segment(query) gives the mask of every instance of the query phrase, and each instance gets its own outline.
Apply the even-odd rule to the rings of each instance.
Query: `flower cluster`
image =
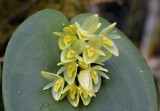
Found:
[[[81,98],[83,102],[84,105],[88,105],[91,101],[91,97],[96,96],[96,94],[99,90],[101,85],[101,77],[106,78],[104,79],[109,79],[109,77],[103,72],[108,72],[108,70],[99,65],[103,65],[102,61],[103,62],[107,60],[113,55],[118,56],[119,54],[118,50],[114,42],[113,43],[113,39],[117,39],[121,37],[120,36],[111,34],[110,31],[115,27],[116,23],[114,23],[110,25],[104,29],[98,34],[96,34],[97,30],[100,28],[101,24],[98,20],[98,16],[99,15],[95,14],[86,19],[81,26],[78,22],[75,22],[75,23],[63,28],[63,32],[54,32],[55,35],[59,36],[59,42],[58,40],[59,47],[62,51],[60,56],[61,62],[57,64],[62,66],[56,74],[51,73],[42,71],[41,73],[43,77],[51,81],[52,82],[47,85],[42,89],[44,90],[48,89],[52,87],[52,93],[53,97],[56,101],[63,99],[66,95],[68,100],[74,107],[77,107],[79,103],[79,99]]]

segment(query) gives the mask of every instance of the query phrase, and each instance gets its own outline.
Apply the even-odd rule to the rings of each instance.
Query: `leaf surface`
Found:
[[[93,97],[90,104],[88,106],[84,106],[81,99],[79,106],[76,108],[70,105],[66,98],[57,102],[53,98],[50,90],[42,91],[43,87],[50,82],[44,79],[41,75],[40,71],[46,71],[56,73],[59,68],[56,64],[60,62],[60,51],[58,47],[58,37],[52,33],[62,31],[64,23],[67,27],[68,23],[66,17],[59,12],[50,9],[46,9],[35,14],[22,23],[13,35],[10,41],[6,51],[3,72],[3,95],[5,110],[8,111],[157,111],[157,97],[154,82],[152,77],[151,72],[146,62],[137,49],[125,35],[116,28],[112,29],[121,36],[121,39],[114,40],[119,50],[119,57],[113,57],[107,61],[103,67],[107,68],[109,72],[107,74],[111,79],[102,81],[101,87],[98,93],[96,93],[96,98]],[[71,20],[71,23],[77,22],[81,24],[91,14],[83,14],[78,16],[77,16]],[[102,25],[98,32],[109,25],[109,22],[101,18],[99,21]]]

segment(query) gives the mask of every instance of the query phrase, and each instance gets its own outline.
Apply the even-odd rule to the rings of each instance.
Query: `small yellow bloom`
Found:
[[[89,57],[93,56],[95,49],[93,47],[89,47],[91,48],[88,48],[88,55]]]
[[[75,69],[75,65],[74,67],[72,64],[68,66],[67,71],[68,77],[70,77],[71,78]]]
[[[77,28],[75,24],[71,24],[70,26],[69,24],[69,28],[76,34],[77,32]]]
[[[84,105],[86,106],[90,103],[91,99],[91,97],[86,90],[81,87],[83,86],[79,86],[80,91],[80,95]]]
[[[76,40],[77,40],[76,34],[77,30],[77,28],[75,24],[71,25],[67,26],[69,27],[64,27],[63,30],[63,32],[54,32],[52,33],[60,37],[59,40],[58,44],[59,44],[60,49],[63,50],[67,48],[71,45],[72,45],[72,43]]]
[[[54,86],[54,92],[59,92],[57,91],[61,88],[59,87],[62,87],[63,83],[61,80],[57,80]]]
[[[75,107],[77,107],[79,103],[79,89],[75,84],[74,82],[73,85],[67,85],[64,89],[62,93],[62,95],[61,99],[63,99],[67,94],[67,98],[70,103]]]
[[[48,89],[52,87],[52,94],[53,98],[57,101],[60,100],[60,99],[64,85],[64,81],[65,82],[63,78],[57,74],[55,74],[47,72],[41,71],[41,75],[45,78],[51,81],[52,81],[52,82],[45,86],[43,89],[44,90]]]
[[[70,97],[71,99],[75,99],[76,94],[77,92],[77,90],[74,86],[72,89],[71,87],[69,91]]]
[[[69,85],[72,85],[74,83],[76,75],[77,75],[77,70],[78,64],[74,62],[70,63],[68,63],[64,65],[68,68],[66,69],[68,70],[64,71],[64,77],[66,81]]]
[[[67,53],[67,58],[71,58],[75,57],[75,51],[71,50]]]
[[[115,55],[116,56],[120,55],[119,54],[119,52],[114,42],[113,43],[113,39],[115,39],[122,38],[118,35],[110,34],[108,33],[115,27],[116,23],[114,23],[110,25],[104,29],[99,33],[99,36],[103,37],[103,47],[107,49],[106,50]]]
[[[88,40],[94,36],[94,34],[99,28],[101,26],[99,22],[98,24],[98,16],[99,15],[95,14],[91,16],[85,20],[82,24],[81,26],[79,23],[75,22],[75,23],[77,27],[77,33],[80,39]]]
[[[82,38],[87,38],[88,36],[86,31],[81,31],[80,34]]]

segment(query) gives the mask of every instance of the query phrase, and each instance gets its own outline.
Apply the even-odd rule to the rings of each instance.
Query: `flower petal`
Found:
[[[101,86],[101,78],[102,77],[98,76],[98,83],[96,84],[93,82],[92,81],[93,86],[93,90],[95,93],[98,92]]]
[[[105,79],[109,79],[109,78],[104,72],[98,71],[97,70],[98,75],[99,75],[105,78]]]
[[[92,47],[96,49],[98,49],[103,45],[103,41],[102,37],[98,36],[95,36],[91,38],[88,42],[88,44]]]
[[[99,22],[96,28],[93,33],[94,35],[100,27],[101,26],[101,22],[100,24]]]
[[[69,85],[72,85],[74,82],[75,78],[77,74],[77,64],[76,63],[72,63],[72,66],[73,64],[75,68],[74,69],[73,74],[72,72],[72,77],[69,77],[66,70],[64,73],[64,77],[66,81]]]
[[[46,90],[54,86],[55,82],[50,82],[50,83],[46,85],[43,89],[44,90]]]
[[[90,74],[90,70],[84,70],[80,71],[80,72],[78,76],[78,80],[80,84],[83,88],[83,89],[87,91],[91,91],[92,89],[92,80]]]
[[[81,39],[85,40],[89,40],[92,35],[87,32],[82,30],[83,31],[77,30],[78,37]]]
[[[71,24],[70,26],[69,24],[69,27],[76,35],[77,31],[77,26],[75,24]]]
[[[66,35],[75,35],[74,31],[72,31],[69,27],[65,27],[64,26],[63,31]]]
[[[98,49],[96,49],[95,52],[96,53],[102,56],[105,56],[105,54],[102,50]]]
[[[112,47],[113,46],[113,42],[111,40],[104,36],[103,39],[103,44],[107,45]]]
[[[60,37],[65,37],[67,35],[65,33],[61,32],[54,32],[52,33]]]
[[[69,47],[71,45],[67,43],[64,43],[63,38],[59,38],[58,42],[59,46],[60,49],[63,50]]]
[[[94,66],[91,68],[94,70],[99,70],[103,71],[108,72],[108,70],[98,65]]]
[[[98,62],[93,62],[93,63],[101,65],[105,65],[106,64],[96,61]]]
[[[85,41],[82,39],[78,39],[80,40],[75,41],[72,46],[72,48],[75,52],[76,51],[77,54],[81,54],[83,51],[85,45]]]
[[[41,73],[42,77],[43,77],[51,81],[55,82],[59,79],[61,79],[61,77],[60,76],[56,74],[43,71],[41,71]]]
[[[76,57],[79,61],[83,61],[82,57],[78,55],[76,55]]]
[[[86,91],[89,96],[91,97],[95,96],[93,97],[96,97],[95,92],[94,94],[93,87],[91,91]]]
[[[92,33],[96,30],[98,23],[98,16],[99,15],[95,14],[93,15],[92,15],[85,20],[82,25],[82,28],[90,33]]]
[[[67,58],[67,54],[69,50],[70,49],[66,49],[62,51],[61,56],[61,62],[65,63],[70,62],[76,61],[76,58],[74,57],[71,58]]]
[[[60,99],[61,100],[68,94],[69,90],[72,86],[73,85],[68,85],[63,89],[62,93],[62,97],[61,95]]]
[[[57,74],[60,74],[66,70],[68,69],[66,68],[68,67],[64,66],[62,67],[58,70]]]
[[[64,97],[65,99],[65,97],[68,93],[68,91],[64,92],[66,93],[61,94],[61,96],[59,100],[62,100]]]
[[[80,88],[80,95],[84,105],[86,106],[90,103],[91,99],[91,98],[88,94],[87,98],[84,97],[83,92],[84,91],[85,91],[84,89]],[[87,93],[88,92],[86,92],[86,93]]]
[[[110,31],[115,27],[116,23],[114,23],[110,25],[104,29],[98,34],[100,35],[107,35],[109,31]]]
[[[72,85],[68,85],[63,89],[62,94],[66,93],[71,87],[74,87]]]
[[[118,35],[110,35],[112,34],[105,36],[109,39],[117,39],[122,38]]]
[[[102,51],[104,52],[106,56],[100,56],[97,62],[104,62],[111,58],[112,57],[112,53],[110,53],[110,52],[106,50]]]
[[[95,53],[90,57],[89,58],[88,54],[86,47],[83,52],[83,58],[85,63],[89,64],[94,62],[98,59],[99,55],[100,54]]]
[[[87,31],[84,31],[81,27],[79,23],[75,22],[76,25],[78,29],[77,32],[77,34],[80,39],[87,40],[89,39],[89,35]]]
[[[81,27],[79,23],[75,22],[75,24],[77,27],[79,31],[83,31],[83,29]]]
[[[116,56],[119,56],[119,52],[114,42],[112,41],[113,42],[113,46],[103,45],[104,47],[105,48],[110,52]]]

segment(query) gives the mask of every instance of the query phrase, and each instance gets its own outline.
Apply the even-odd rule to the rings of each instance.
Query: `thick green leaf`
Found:
[[[4,109],[2,97],[2,85],[1,81],[2,77],[1,79],[2,75],[2,63],[0,61],[0,111],[4,111]]]
[[[1,81],[2,74],[2,70],[1,61],[0,63],[0,83]]]
[[[43,10],[32,16],[25,21],[16,31],[12,37],[10,41],[5,55],[5,59],[3,73],[3,93],[4,103],[6,111],[157,111],[157,104],[155,88],[152,76],[150,71],[146,62],[139,52],[131,42],[116,28],[117,33],[121,35],[121,39],[115,41],[120,52],[120,57],[113,57],[105,63],[105,67],[109,70],[109,74],[107,73],[111,80],[106,80],[102,81],[101,89],[97,94],[97,98],[92,98],[91,103],[87,106],[83,105],[82,100],[77,108],[71,106],[67,99],[62,100],[57,102],[53,98],[50,90],[42,91],[43,87],[49,82],[42,77],[40,73],[42,71],[46,71],[55,73],[59,68],[57,67],[57,63],[60,62],[60,51],[58,47],[58,37],[51,33],[55,31],[57,32],[61,31],[64,24],[68,25],[67,19],[60,13],[54,10]],[[76,17],[72,19],[71,23],[78,22],[81,24],[83,20],[89,16],[89,14],[84,14]],[[99,19],[103,26],[100,29],[104,28],[110,24],[103,19]]]

